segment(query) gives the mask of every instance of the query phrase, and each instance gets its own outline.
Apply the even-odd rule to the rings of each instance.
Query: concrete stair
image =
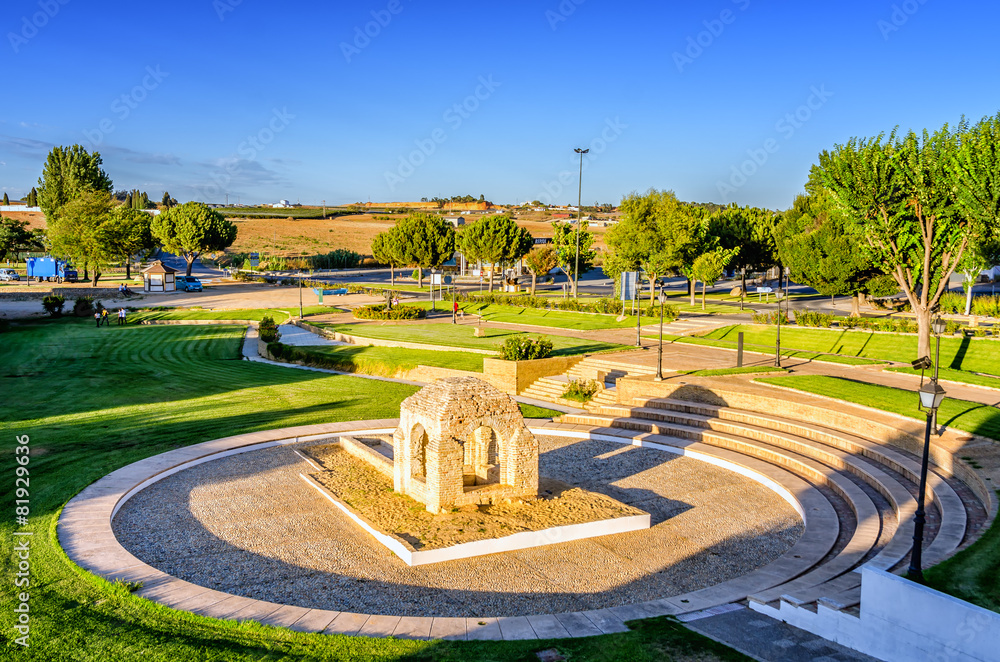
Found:
[[[617,379],[626,376],[656,375],[655,368],[617,361],[599,356],[590,356],[573,366],[566,374],[567,378],[579,380],[598,380],[613,385]]]
[[[819,605],[853,615],[861,599],[859,567],[868,565],[885,570],[899,570],[907,561],[912,545],[912,517],[916,509],[915,494],[920,469],[918,460],[897,448],[813,424],[745,410],[667,398],[639,399],[624,405],[610,402],[617,394],[602,391],[601,398],[591,402],[587,413],[567,415],[560,420],[565,423],[593,426],[596,433],[635,435],[644,441],[686,450],[707,445],[776,466],[830,491],[845,502],[854,515],[854,522],[841,521],[841,544],[820,561],[779,584],[749,595],[751,608],[779,618],[795,609],[815,613]],[[965,538],[970,513],[952,485],[932,467],[928,482],[929,527],[925,535],[924,559],[927,565],[940,562],[956,552]]]
[[[567,399],[562,397],[569,386],[569,379],[565,375],[542,377],[534,382],[519,395],[525,397],[560,404],[578,409],[584,407],[584,403],[574,400]]]

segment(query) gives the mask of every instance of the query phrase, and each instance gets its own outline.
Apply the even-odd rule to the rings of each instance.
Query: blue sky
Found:
[[[348,3],[265,3],[258,0],[211,0],[135,3],[76,0],[9,0],[4,19],[0,64],[6,91],[0,109],[0,189],[20,198],[36,181],[50,146],[79,143],[100,152],[117,189],[140,188],[157,200],[165,189],[180,200],[273,202],[283,198],[307,204],[399,200],[470,194],[505,203],[535,199],[556,203],[576,203],[578,162],[573,147],[590,147],[583,180],[583,200],[617,203],[626,193],[651,187],[673,189],[684,200],[734,202],[784,209],[792,204],[819,152],[856,135],[873,135],[897,126],[918,129],[998,113],[1000,53],[994,36],[1000,13],[997,3],[930,0],[805,3],[728,0],[695,3],[588,0],[496,1],[432,3],[422,0],[370,0]]]

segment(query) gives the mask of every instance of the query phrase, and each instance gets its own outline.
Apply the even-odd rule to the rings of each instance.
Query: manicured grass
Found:
[[[109,584],[72,564],[58,546],[55,524],[61,506],[82,488],[119,467],[166,450],[225,436],[294,425],[397,416],[399,402],[416,390],[409,386],[343,376],[332,376],[238,360],[243,330],[237,327],[181,326],[139,326],[96,328],[86,320],[67,319],[15,326],[3,334],[0,349],[0,432],[8,478],[0,488],[4,504],[13,507],[14,436],[30,436],[30,516],[26,530],[31,531],[30,574],[30,649],[13,644],[14,590],[0,591],[0,619],[5,635],[1,646],[6,658],[30,660],[104,660],[148,662],[183,660],[514,660],[534,660],[533,652],[553,646],[573,661],[693,659],[734,661],[747,659],[664,618],[639,622],[635,631],[618,635],[552,642],[433,642],[301,634],[286,629],[215,620],[170,609],[131,595],[126,586]],[[16,560],[8,545],[0,558],[0,572],[12,582]],[[11,516],[0,521],[0,537],[13,541],[14,521]]]
[[[691,376],[700,377],[735,375],[762,374],[771,373],[785,373],[785,369],[772,366],[743,366],[745,367],[718,369],[707,369],[701,370],[683,371],[679,373]]]
[[[523,332],[504,329],[486,329],[487,337],[476,338],[474,334],[475,325],[467,324],[454,325],[445,323],[411,324],[357,324],[315,323],[320,327],[359,337],[400,341],[458,348],[496,350],[505,338],[514,335],[527,335]],[[555,356],[563,356],[612,350],[625,349],[622,345],[554,335],[546,337],[553,342]]]
[[[939,369],[939,379],[944,380],[951,381],[993,388],[1000,389],[1000,378],[977,374],[970,372],[945,368]],[[921,372],[910,367],[892,367],[885,370],[888,371],[919,375]],[[924,372],[925,377],[933,375],[933,369]]]
[[[303,354],[306,360],[313,358],[318,359],[316,366],[339,370],[379,376],[395,376],[400,373],[411,370],[421,365],[477,372],[482,372],[484,355],[475,353],[455,351],[417,350],[389,347],[353,345],[351,346],[301,346],[293,349]]]
[[[849,365],[870,365],[882,362],[874,360],[849,356],[841,356],[819,352],[789,350],[785,340],[785,331],[782,329],[782,356],[807,360],[818,360]],[[732,335],[731,339],[724,335],[724,339],[714,339],[710,336],[673,336],[664,334],[663,338],[665,342],[690,344],[729,349],[735,349],[737,345],[736,334]],[[759,344],[751,344],[749,340],[745,340],[745,350],[750,351],[774,354],[774,341],[773,336],[770,346]],[[658,339],[658,334],[644,334],[644,337]],[[722,331],[726,329],[739,328],[740,327],[725,327]]]
[[[862,331],[827,329],[806,329],[794,327],[781,327],[781,341],[783,346],[801,350],[842,354],[866,359],[909,363],[917,358],[917,335],[878,333]],[[1000,375],[1000,342],[983,338],[941,338],[941,366],[948,369],[979,372]],[[725,340],[735,343],[738,332],[743,332],[745,342],[773,347],[775,340],[775,328],[755,325],[738,325],[715,330],[701,337],[711,340]]]
[[[459,308],[470,315],[481,315],[486,322],[506,323],[579,330],[593,330],[635,327],[635,317],[629,317],[619,323],[615,315],[592,314],[569,311],[549,310],[490,304],[464,302],[459,304]],[[440,310],[451,311],[451,302],[437,302],[436,306]],[[429,309],[432,305],[427,301],[413,303],[413,305]]]
[[[151,320],[236,320],[259,321],[265,316],[269,315],[278,323],[286,322],[293,315],[298,316],[298,307],[282,309],[238,309],[216,310],[189,308],[142,310],[132,313],[129,317],[130,322],[139,322]],[[305,316],[326,314],[340,312],[333,306],[307,306],[302,308]]]
[[[923,421],[926,416],[917,409],[918,399],[916,392],[879,385],[863,383],[837,377],[805,375],[782,377],[768,377],[755,380],[761,382],[826,396],[898,414]],[[938,412],[938,423],[964,431],[1000,440],[1000,409],[984,404],[946,397]]]

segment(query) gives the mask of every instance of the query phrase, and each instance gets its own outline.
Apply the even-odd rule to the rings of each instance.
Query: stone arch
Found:
[[[466,488],[485,485],[503,483],[506,454],[506,446],[499,434],[494,428],[487,424],[482,424],[474,428],[463,445],[463,483]]]
[[[416,479],[422,481],[426,481],[427,471],[427,457],[429,442],[429,437],[422,424],[418,423],[412,427],[410,434],[410,443],[409,445],[411,453],[410,464],[411,476]]]

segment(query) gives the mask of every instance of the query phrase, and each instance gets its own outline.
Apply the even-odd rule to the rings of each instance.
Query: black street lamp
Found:
[[[929,459],[930,437],[932,422],[945,395],[944,389],[934,379],[919,388],[920,408],[926,413],[926,425],[920,477],[917,498],[917,508],[914,518],[913,544],[907,577],[914,581],[923,582],[922,561],[923,534],[925,522],[925,496]]]
[[[660,309],[660,320],[659,339],[657,365],[657,372],[655,377],[655,381],[663,381],[662,366],[663,340],[663,334],[664,308],[665,296],[663,290],[663,285],[661,282],[660,287],[659,297]]]
[[[941,336],[946,330],[946,322],[939,316],[934,319],[932,323],[932,330],[936,337],[936,345],[934,367],[934,375],[933,380],[936,384],[938,381],[940,357],[940,344]],[[932,426],[936,434],[938,434],[937,417],[937,412],[935,408],[933,415]]]
[[[574,299],[578,299],[579,271],[580,236],[582,220],[582,177],[583,155],[589,153],[590,149],[575,148],[574,152],[580,155],[580,169],[578,199],[578,221],[576,231],[576,252],[574,276],[575,280],[574,285]]]

